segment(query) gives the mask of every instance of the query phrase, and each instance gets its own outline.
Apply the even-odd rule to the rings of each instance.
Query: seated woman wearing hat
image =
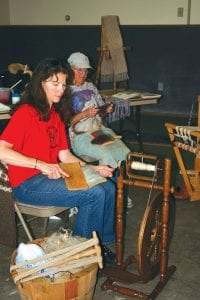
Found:
[[[73,152],[80,157],[85,156],[89,156],[98,160],[100,165],[108,165],[114,168],[117,168],[122,160],[125,160],[127,154],[131,150],[119,139],[114,137],[117,135],[109,128],[104,125],[102,119],[102,112],[105,114],[113,112],[113,104],[111,103],[106,105],[102,99],[100,94],[95,86],[92,82],[87,81],[88,69],[92,68],[87,56],[79,52],[75,52],[69,56],[68,60],[74,75],[72,85],[70,86],[71,92],[72,110],[73,116],[69,132],[70,132],[70,139]],[[129,199],[128,207],[132,206],[131,200]]]
[[[117,168],[120,161],[124,160],[128,152],[130,152],[129,148],[119,139],[113,139],[116,135],[112,130],[104,125],[102,119],[102,113],[106,114],[113,112],[113,104],[111,103],[105,105],[97,89],[93,83],[88,81],[87,80],[88,69],[91,67],[87,56],[79,52],[77,52],[70,55],[68,61],[74,74],[72,86],[70,85],[73,116],[70,129],[70,134],[72,147],[73,151],[79,156],[86,155],[97,158],[100,164],[112,166],[113,168]],[[103,142],[97,140],[95,144],[94,138],[102,134]],[[107,145],[105,142],[107,136]]]

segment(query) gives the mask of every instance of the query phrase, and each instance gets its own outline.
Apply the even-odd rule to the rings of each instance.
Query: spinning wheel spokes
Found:
[[[153,256],[155,260],[158,256],[159,250],[159,246],[158,248],[160,241],[161,235],[160,231],[161,229],[161,225],[160,221],[159,223],[156,222],[155,226],[152,230],[149,243],[149,249],[147,249],[147,258],[151,259],[152,255]]]
[[[161,237],[162,221],[161,223],[162,215],[162,193],[157,193],[152,200],[150,204],[146,210],[141,223],[140,228],[138,239],[138,270],[144,281],[148,281],[154,277],[158,273],[159,267],[160,258],[161,244]]]

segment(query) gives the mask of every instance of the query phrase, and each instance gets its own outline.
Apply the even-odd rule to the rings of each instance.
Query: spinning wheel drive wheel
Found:
[[[137,259],[138,266],[138,270],[143,281],[147,282],[152,279],[158,274],[160,269],[161,249],[162,227],[162,213],[163,193],[159,191],[153,198],[149,206],[146,210],[143,217],[140,227],[138,239],[138,261]],[[169,196],[169,210],[168,237],[168,241],[167,248],[169,248],[174,226],[174,217],[175,203],[173,198]]]

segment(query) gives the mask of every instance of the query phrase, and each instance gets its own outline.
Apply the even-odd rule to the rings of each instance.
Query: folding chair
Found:
[[[7,168],[6,164],[5,164],[0,161],[0,190],[1,212],[0,216],[5,218],[1,222],[5,222],[7,217],[8,223],[11,228],[15,218],[14,213],[15,210],[20,222],[24,229],[29,241],[33,240],[28,224],[30,222],[36,218],[39,217],[45,218],[43,234],[45,236],[47,228],[49,217],[57,215],[65,211],[71,209],[67,207],[45,206],[30,205],[19,202],[13,195],[11,187],[10,187],[8,178],[7,173]],[[12,236],[12,241],[10,241],[9,237],[4,237],[3,243],[12,244],[15,237],[15,233],[13,231]],[[31,218],[25,218],[25,214],[31,216]],[[4,224],[0,222],[0,227],[2,228]],[[12,209],[12,201],[14,206],[14,211]],[[4,211],[6,212],[7,216],[4,216]],[[1,229],[3,234],[5,230]],[[6,206],[11,205],[8,207]],[[6,236],[6,231],[5,233]]]
[[[28,226],[28,223],[34,220],[39,217],[41,217],[45,219],[43,231],[43,235],[45,236],[46,234],[49,218],[50,217],[55,216],[69,209],[68,207],[64,207],[46,206],[40,206],[24,204],[24,203],[18,201],[14,201],[14,205],[15,211],[20,221],[21,226],[22,225],[29,240],[29,241],[33,240],[33,237]],[[26,219],[25,219],[23,215],[27,215],[32,216]]]

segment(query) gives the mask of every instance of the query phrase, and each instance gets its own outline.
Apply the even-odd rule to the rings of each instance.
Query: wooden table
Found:
[[[0,112],[0,120],[5,120],[10,119],[11,116],[10,116],[9,112]]]
[[[135,109],[135,128],[136,138],[139,145],[140,151],[140,152],[144,153],[143,145],[141,129],[141,107],[145,105],[148,105],[157,104],[162,95],[158,94],[154,94],[146,91],[120,90],[116,92],[113,92],[113,90],[100,90],[101,97],[105,99],[105,101],[110,101],[114,103],[114,100],[113,95],[117,93],[130,94],[138,93],[138,96],[133,97],[128,99],[130,107]],[[120,121],[120,131],[122,134],[124,120],[122,119],[118,121]],[[123,102],[123,97],[122,100]]]

